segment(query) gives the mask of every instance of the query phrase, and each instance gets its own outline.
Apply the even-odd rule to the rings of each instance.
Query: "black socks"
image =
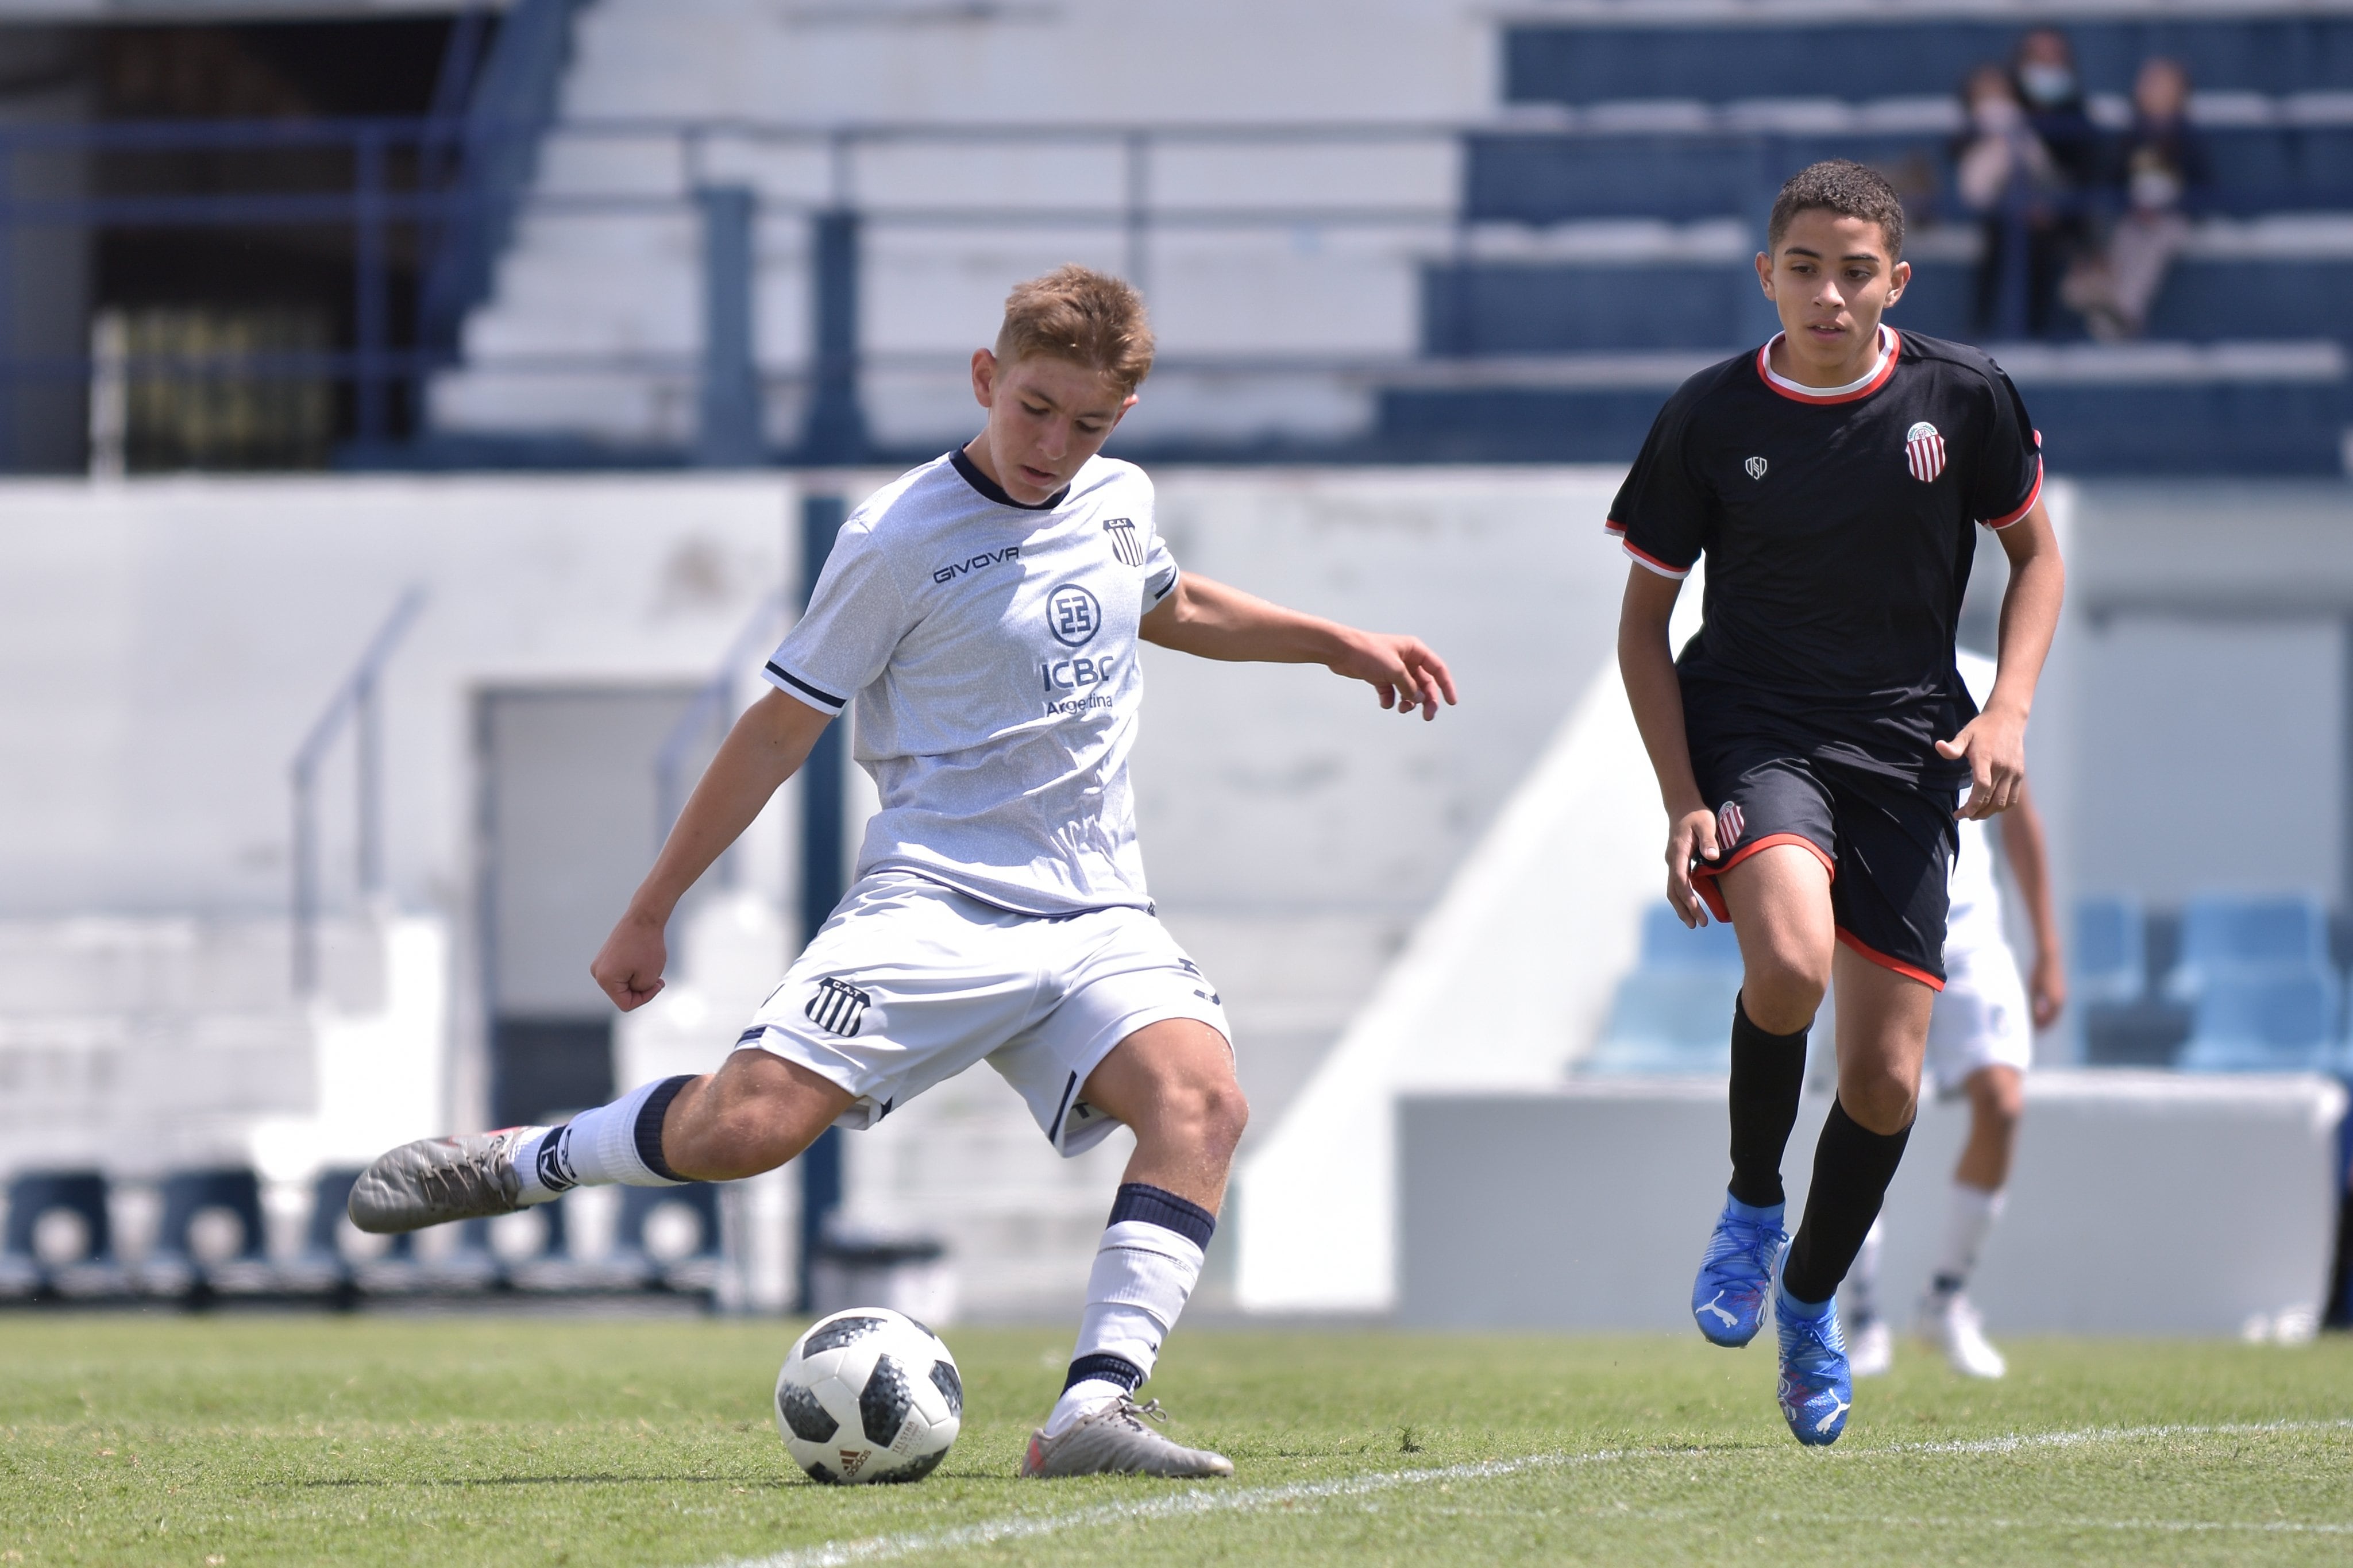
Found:
[[[1800,1303],[1826,1302],[1836,1293],[1880,1210],[1909,1137],[1910,1125],[1893,1134],[1875,1134],[1859,1124],[1834,1100],[1818,1145],[1814,1172],[1802,1222],[1788,1253],[1782,1277],[1783,1289]]]
[[[1767,1207],[1784,1203],[1785,1196],[1780,1172],[1783,1153],[1798,1113],[1806,1060],[1807,1029],[1786,1035],[1770,1034],[1755,1024],[1736,999],[1731,1036],[1730,1106],[1732,1174],[1729,1189],[1733,1198],[1750,1206]]]

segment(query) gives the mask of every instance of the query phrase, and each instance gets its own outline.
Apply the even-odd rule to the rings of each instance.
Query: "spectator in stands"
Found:
[[[2047,336],[2052,331],[2061,281],[2086,244],[2083,196],[2095,184],[2101,162],[2099,132],[2089,118],[2069,41],[2054,29],[2037,29],[2023,37],[2008,68],[1984,65],[1970,73],[1962,89],[1967,125],[1956,149],[1957,180],[1963,204],[1980,216],[1985,240],[1976,279],[1974,330],[1982,336],[2003,327],[2003,293],[2014,268],[2011,246],[2024,245],[2025,328],[2031,336]]]
[[[2138,336],[2145,329],[2149,310],[2171,264],[2190,237],[2186,209],[2191,194],[2209,183],[2211,170],[2205,147],[2187,117],[2190,83],[2187,69],[2177,60],[2154,57],[2143,64],[2135,84],[2133,124],[2110,163],[2109,182],[2117,190],[2121,208],[2103,255],[2086,258],[2069,277],[2063,293],[2068,305],[2084,316],[2093,335],[2106,342]]]

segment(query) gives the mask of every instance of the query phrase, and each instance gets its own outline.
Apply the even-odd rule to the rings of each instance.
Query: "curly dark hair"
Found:
[[[1768,226],[1768,250],[1778,249],[1794,216],[1803,211],[1820,209],[1880,225],[1890,252],[1889,263],[1901,259],[1906,224],[1901,198],[1888,181],[1876,171],[1851,160],[1834,159],[1816,163],[1790,177],[1781,189],[1772,208]]]

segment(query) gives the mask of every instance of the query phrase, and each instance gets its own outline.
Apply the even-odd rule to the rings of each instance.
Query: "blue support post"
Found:
[[[817,214],[813,221],[812,245],[815,361],[811,398],[804,440],[804,458],[812,463],[844,464],[860,461],[868,452],[868,438],[858,392],[858,293],[860,264],[860,220],[854,212],[838,209]]]
[[[815,934],[847,891],[844,822],[846,752],[844,720],[827,724],[801,769],[802,802],[800,929],[804,945]],[[843,1197],[841,1132],[828,1127],[800,1157],[801,1191],[797,1289],[800,1310],[812,1310],[812,1267],[817,1248]],[[803,611],[848,511],[839,495],[817,494],[805,497],[802,505],[800,605]]]
[[[383,134],[372,129],[361,132],[354,145],[355,300],[354,304],[356,436],[363,448],[381,446],[390,435],[384,360],[389,338],[388,275],[384,195],[385,151]]]
[[[1999,339],[2012,342],[2027,341],[2031,331],[2031,234],[2025,193],[2014,188],[2004,205],[2000,234],[2000,283],[1997,318]]]
[[[703,297],[702,361],[696,461],[705,467],[744,467],[759,464],[764,455],[762,400],[754,353],[754,302],[755,197],[748,186],[705,186],[695,193],[702,223]]]

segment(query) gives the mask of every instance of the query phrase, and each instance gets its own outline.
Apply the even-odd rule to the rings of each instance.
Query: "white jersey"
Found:
[[[855,876],[906,870],[1012,912],[1051,916],[1113,907],[1149,908],[1127,771],[1144,689],[1136,641],[1140,618],[1174,591],[1178,568],[1155,531],[1153,488],[1142,470],[1122,460],[1091,458],[1064,491],[1035,509],[1016,503],[959,450],[906,473],[861,505],[843,524],[804,615],[766,664],[765,677],[779,689],[829,715],[855,703],[855,758],[877,782],[882,809],[869,822]]]
[[[1980,953],[2006,948],[1993,851],[1994,837],[1984,821],[1965,818],[1958,823],[1958,852],[1949,876],[1949,905],[1945,956],[1948,972]],[[1957,652],[1957,668],[1973,698],[1981,708],[1989,697],[1997,668],[1994,661],[1968,651]]]

